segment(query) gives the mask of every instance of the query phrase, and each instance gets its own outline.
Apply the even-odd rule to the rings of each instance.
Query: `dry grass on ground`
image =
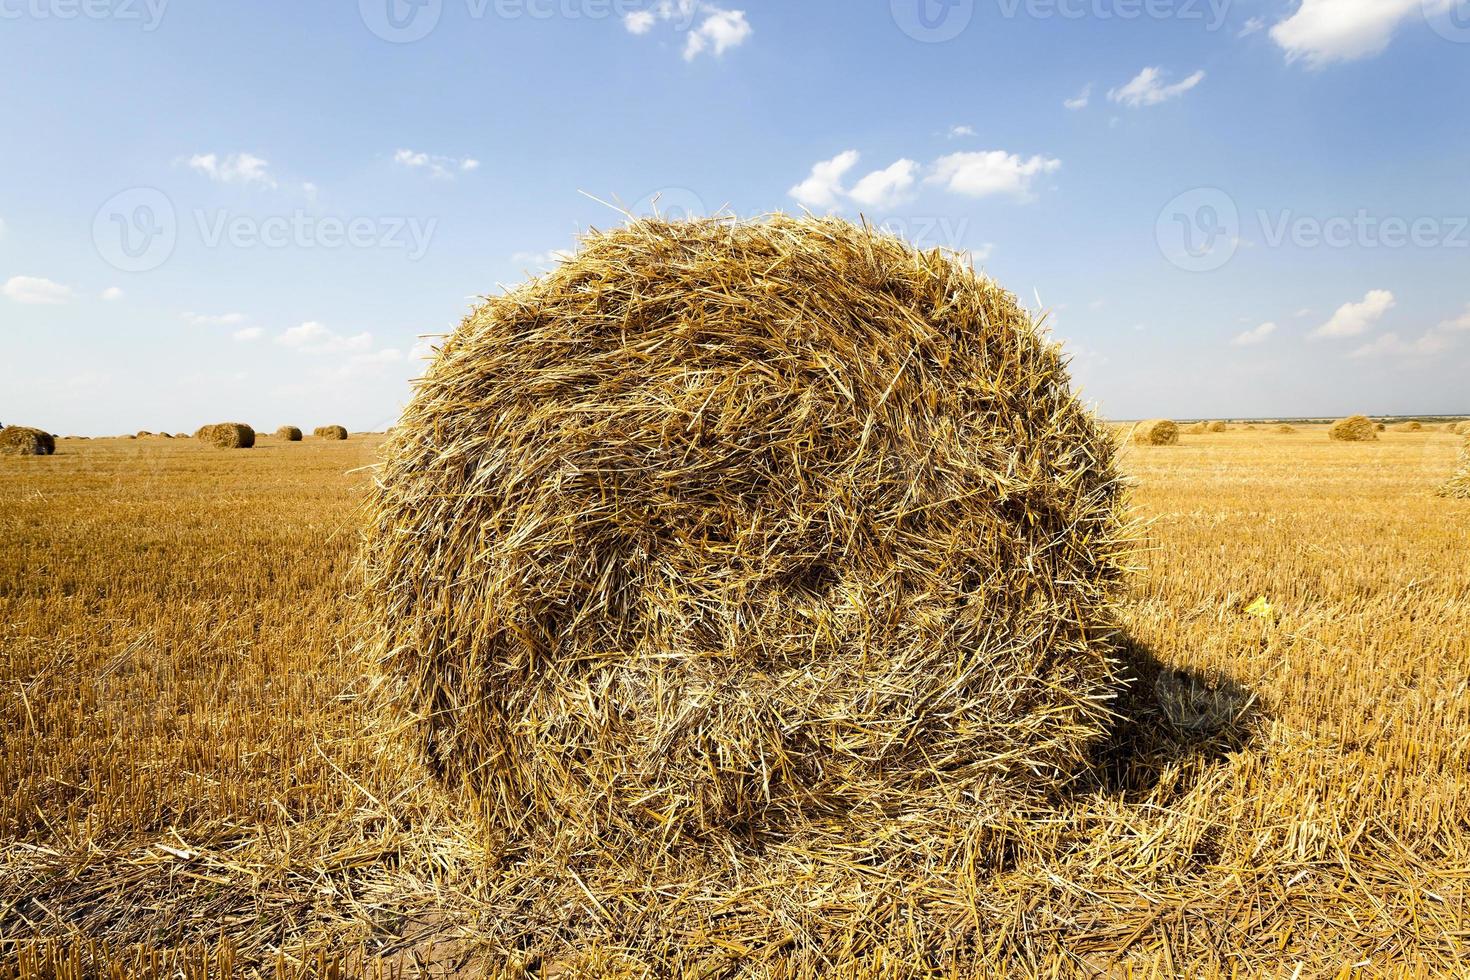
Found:
[[[584,948],[576,961],[497,947],[521,855],[494,853],[466,801],[445,794],[417,769],[410,746],[379,729],[370,676],[353,658],[347,582],[375,439],[260,445],[251,453],[221,454],[193,440],[61,440],[54,458],[0,458],[0,976],[37,976],[35,937],[108,944],[114,958],[132,947],[194,950],[175,964],[232,959],[238,972],[330,973],[341,954],[355,973],[362,953],[403,971],[541,962],[543,975],[571,970],[659,974],[649,952]],[[1287,439],[1266,431],[1192,437],[1165,454],[1124,448],[1140,514],[1153,521],[1146,560],[1123,611],[1135,684],[1096,768],[1042,812],[1022,814],[995,871],[954,871],[989,942],[967,952],[955,975],[1169,975],[1462,975],[1470,947],[1470,704],[1464,675],[1470,656],[1470,504],[1436,497],[1463,441],[1445,433],[1388,433],[1369,447],[1329,442],[1322,427],[1302,427],[1317,438]],[[728,949],[705,936],[711,975],[888,975],[920,972],[904,960],[783,964],[784,949]],[[658,902],[639,895],[616,907],[587,905],[584,916],[658,915]],[[169,958],[128,975],[171,974]]]

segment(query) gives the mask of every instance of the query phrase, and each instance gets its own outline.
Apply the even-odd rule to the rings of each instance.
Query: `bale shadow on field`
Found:
[[[1122,662],[1127,680],[1113,707],[1118,717],[1107,737],[1095,748],[1089,771],[1069,788],[1074,794],[1099,791],[1129,799],[1141,799],[1154,791],[1165,771],[1191,768],[1184,763],[1218,763],[1249,745],[1259,729],[1263,712],[1256,693],[1224,675],[1168,666],[1147,644],[1125,632],[1120,639],[1117,657]]]

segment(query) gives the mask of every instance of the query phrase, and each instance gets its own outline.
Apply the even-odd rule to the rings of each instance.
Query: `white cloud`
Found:
[[[656,23],[656,16],[653,11],[642,10],[627,13],[624,17],[624,26],[631,34],[640,35],[648,33]]]
[[[743,11],[735,10],[724,10],[705,5],[706,16],[699,26],[688,34],[683,54],[685,60],[690,61],[709,48],[715,56],[723,55],[725,51],[738,46],[748,39],[752,31]]]
[[[859,153],[855,150],[846,150],[832,159],[815,164],[807,178],[789,190],[789,194],[804,206],[814,209],[836,207],[839,198],[845,193],[841,185],[842,178],[859,160]]]
[[[1064,100],[1063,104],[1066,109],[1074,111],[1080,110],[1087,107],[1089,103],[1093,86],[1091,82],[1088,82],[1076,97]]]
[[[52,305],[68,303],[74,296],[71,288],[45,278],[26,276],[16,276],[9,279],[0,290],[8,298],[18,303],[30,305]]]
[[[123,297],[124,291],[119,287],[114,286],[105,288],[100,294],[100,298],[104,301],[109,302],[117,301]]]
[[[691,61],[707,51],[718,57],[743,43],[754,33],[743,10],[730,10],[704,0],[659,0],[649,8],[624,14],[623,25],[628,32],[635,35],[648,35],[658,23],[672,22],[675,29],[687,32],[682,53],[685,61]]]
[[[233,339],[238,342],[249,342],[259,340],[264,334],[263,328],[257,327],[249,327],[234,332],[232,335]]]
[[[1023,159],[1019,155],[997,150],[949,154],[939,159],[929,180],[943,185],[952,192],[971,197],[981,197],[993,195],[1007,195],[1021,199],[1029,198],[1033,181],[1037,176],[1054,172],[1061,167],[1060,160],[1038,156]]]
[[[1470,304],[1467,304],[1466,309],[1463,313],[1454,319],[1443,321],[1437,326],[1438,330],[1449,332],[1463,332],[1470,331]]]
[[[1455,0],[1303,0],[1294,14],[1270,28],[1270,36],[1284,51],[1289,62],[1304,57],[1311,68],[1318,68],[1336,61],[1347,61],[1376,55],[1386,48],[1399,24],[1412,16],[1435,14],[1453,7]]]
[[[1349,356],[1356,358],[1399,356],[1424,356],[1442,353],[1454,345],[1452,337],[1431,331],[1413,340],[1406,340],[1394,332],[1386,333],[1367,344],[1361,346],[1352,351]]]
[[[910,159],[900,159],[885,169],[874,171],[860,179],[849,192],[849,196],[858,203],[873,208],[889,208],[903,202],[915,182],[920,165]]]
[[[336,333],[319,322],[307,321],[282,333],[275,338],[276,343],[308,354],[355,352],[369,351],[372,346],[372,335],[365,332],[349,336]]]
[[[193,155],[187,162],[191,168],[217,182],[229,184],[259,185],[274,189],[278,186],[274,177],[270,174],[268,161],[250,153],[240,153],[222,156],[212,153]]]
[[[1297,310],[1294,315],[1297,318],[1304,318],[1312,315],[1314,309],[1306,307],[1304,307]]]
[[[1206,76],[1203,70],[1197,71],[1181,81],[1173,84],[1163,84],[1163,71],[1157,67],[1145,67],[1127,84],[1109,91],[1108,96],[1110,101],[1134,108],[1156,105],[1181,95],[1195,87]]]
[[[1359,358],[1397,356],[1406,357],[1439,355],[1456,347],[1464,334],[1470,334],[1470,304],[1466,310],[1457,317],[1443,321],[1417,338],[1406,340],[1394,332],[1386,333],[1375,340],[1354,350],[1350,356]]]
[[[1243,38],[1255,34],[1264,28],[1265,24],[1264,19],[1260,17],[1253,17],[1248,19],[1241,29],[1237,34],[1237,38]]]
[[[6,224],[4,219],[0,219],[0,239],[4,238],[6,230]]]
[[[240,313],[232,313],[209,315],[190,312],[184,312],[183,317],[191,326],[233,326],[245,323],[248,319],[247,315]]]
[[[400,149],[395,152],[393,159],[396,164],[411,169],[425,169],[434,179],[451,179],[456,172],[470,172],[479,168],[481,162],[471,157],[458,158],[450,156],[436,155],[405,149]]]
[[[952,125],[947,135],[951,138],[973,137],[977,134],[975,130],[971,125]]]
[[[1387,290],[1370,290],[1360,302],[1347,302],[1339,307],[1330,319],[1309,334],[1313,338],[1338,338],[1359,336],[1369,330],[1394,306],[1396,301],[1392,292]]]
[[[1231,344],[1235,346],[1253,346],[1261,344],[1272,334],[1276,331],[1277,325],[1273,322],[1262,322],[1256,327],[1247,330],[1237,335],[1232,339]]]

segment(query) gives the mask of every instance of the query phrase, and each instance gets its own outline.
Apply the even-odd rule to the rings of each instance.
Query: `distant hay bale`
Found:
[[[1458,435],[1470,435],[1470,419],[1456,424],[1453,427],[1453,432]]]
[[[1208,432],[1215,433],[1228,431],[1229,427],[1224,421],[1215,420],[1208,422],[1206,427]]]
[[[302,430],[298,427],[286,425],[277,429],[274,437],[287,441],[302,441],[303,437]]]
[[[146,430],[141,430],[136,435],[137,438],[150,438],[154,436],[154,433]]]
[[[1467,439],[1461,450],[1458,470],[1439,491],[1439,496],[1456,499],[1470,499],[1470,438]]]
[[[1376,422],[1375,427],[1376,431],[1381,432],[1388,430],[1386,424],[1381,422]]]
[[[0,429],[0,454],[11,455],[54,455],[56,438],[52,434],[40,429],[13,425]]]
[[[1197,421],[1180,428],[1181,434],[1188,434],[1192,435],[1205,433],[1207,429],[1206,423],[1202,421]]]
[[[1174,445],[1178,443],[1179,435],[1179,427],[1173,421],[1165,419],[1151,419],[1139,423],[1133,428],[1131,439],[1135,443],[1147,445]]]
[[[1283,423],[1275,426],[1273,431],[1283,434],[1290,434],[1299,431],[1292,425]]]
[[[328,440],[346,440],[348,437],[348,432],[345,427],[338,425],[328,425],[315,428],[313,433],[315,437]]]
[[[221,449],[251,449],[255,443],[255,432],[251,426],[241,423],[220,423],[200,427],[195,438]]]
[[[591,237],[555,270],[477,308],[444,343],[387,443],[373,488],[363,553],[365,635],[435,772],[474,791],[498,840],[534,860],[535,904],[506,926],[555,943],[600,927],[588,907],[618,909],[619,942],[680,961],[661,976],[729,956],[726,935],[748,948],[873,954],[874,943],[943,921],[933,942],[980,943],[956,868],[990,861],[1003,826],[1067,780],[1103,731],[1119,670],[1108,657],[1117,589],[1130,551],[1113,439],[1075,397],[1064,359],[1010,294],[954,259],[838,219],[774,217],[761,222],[644,220]],[[658,915],[623,914],[639,902],[677,895]]]
[[[1361,415],[1357,415],[1337,420],[1332,425],[1328,432],[1330,440],[1351,442],[1374,441],[1378,438],[1378,427],[1371,419]]]
[[[1418,421],[1405,421],[1394,425],[1390,427],[1392,431],[1401,432],[1416,432],[1424,430],[1424,425]]]

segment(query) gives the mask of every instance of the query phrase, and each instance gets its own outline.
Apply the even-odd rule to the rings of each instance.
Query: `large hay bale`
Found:
[[[1459,467],[1456,473],[1439,491],[1440,496],[1457,499],[1470,499],[1470,439],[1467,439],[1461,450],[1459,461]]]
[[[1206,428],[1208,432],[1215,433],[1228,431],[1229,427],[1224,421],[1215,420],[1208,422]]]
[[[196,434],[196,438],[218,448],[227,449],[241,449],[252,448],[255,443],[255,432],[251,426],[241,423],[220,423],[203,426]]]
[[[1162,419],[1151,419],[1139,423],[1133,428],[1131,439],[1134,443],[1149,445],[1174,445],[1178,443],[1179,437],[1179,427],[1172,420]]]
[[[444,343],[383,451],[363,553],[366,627],[434,770],[475,790],[496,837],[518,856],[506,883],[526,904],[503,928],[553,944],[603,928],[630,946],[692,965],[722,947],[776,948],[846,942],[859,954],[886,935],[933,946],[981,941],[959,870],[995,860],[1006,826],[1085,761],[1116,687],[1110,606],[1130,551],[1113,440],[1075,398],[1062,356],[1009,294],[952,259],[840,220],[776,217],[760,223],[643,221],[591,237],[553,272],[478,307]],[[583,915],[589,895],[617,921]],[[652,902],[658,916],[629,913]]]
[[[275,433],[275,437],[286,441],[302,441],[303,437],[303,431],[298,427],[286,425],[277,429]]]
[[[338,425],[327,425],[318,427],[314,429],[314,436],[318,438],[329,440],[346,440],[348,437],[348,432],[345,427]]]
[[[1371,419],[1361,415],[1355,415],[1335,421],[1328,430],[1329,438],[1336,441],[1374,441],[1378,439],[1378,427]]]
[[[0,454],[13,455],[53,455],[55,451],[55,436],[43,430],[29,427],[12,425],[0,429]]]

